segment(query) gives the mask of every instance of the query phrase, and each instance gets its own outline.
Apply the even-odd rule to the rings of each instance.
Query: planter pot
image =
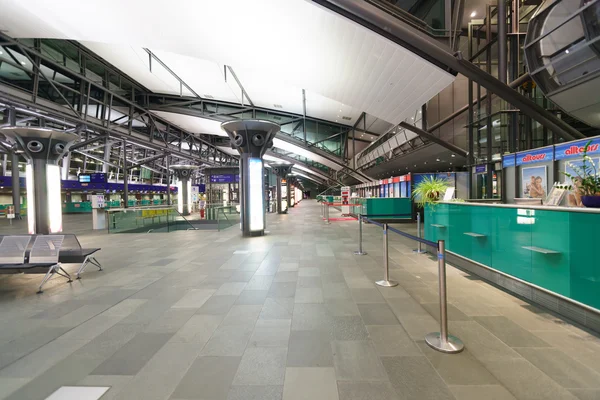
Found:
[[[600,208],[600,195],[596,195],[594,196],[582,196],[581,199],[584,206],[590,208]]]

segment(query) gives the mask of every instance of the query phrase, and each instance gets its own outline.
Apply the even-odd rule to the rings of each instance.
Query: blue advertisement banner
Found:
[[[553,161],[553,147],[547,147],[545,148],[535,149],[533,150],[522,152],[516,154],[516,165],[518,166],[526,164],[530,164],[544,162]]]
[[[503,168],[512,167],[516,165],[516,158],[515,154],[511,154],[502,157],[502,166]]]
[[[590,141],[587,152],[589,156],[600,154],[600,138],[595,138],[590,140],[589,139],[575,142],[571,142],[559,145],[555,145],[555,159],[558,160],[569,158],[582,158],[585,146]]]

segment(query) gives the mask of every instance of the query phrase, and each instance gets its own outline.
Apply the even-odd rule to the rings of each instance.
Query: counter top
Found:
[[[443,201],[438,204],[461,205],[465,205],[479,207],[497,207],[506,208],[529,209],[551,211],[573,212],[582,213],[593,213],[600,214],[600,208],[571,207],[565,207],[532,205],[528,205],[522,204],[523,205],[513,204],[486,204],[480,203],[458,202],[443,202]]]

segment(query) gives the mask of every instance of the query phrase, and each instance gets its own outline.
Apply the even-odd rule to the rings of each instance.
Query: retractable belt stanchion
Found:
[[[326,213],[326,224],[330,224],[329,213],[329,203],[326,203],[325,207]]]
[[[464,349],[464,345],[461,340],[454,336],[448,334],[447,298],[446,287],[445,241],[441,240],[438,243],[438,262],[439,284],[440,319],[440,332],[434,332],[425,336],[425,340],[428,345],[434,349],[446,353],[459,353]]]
[[[368,252],[364,252],[362,246],[362,232],[363,228],[362,225],[363,223],[361,214],[358,215],[359,229],[359,250],[354,252],[355,255],[366,255],[367,253]]]
[[[384,280],[376,281],[375,283],[380,286],[387,287],[393,287],[398,285],[398,282],[393,281],[389,280],[389,268],[388,245],[388,224],[384,222],[383,227],[383,243],[384,275]]]
[[[418,238],[422,238],[421,227],[421,217],[420,212],[417,212],[417,236]],[[413,252],[420,254],[425,253],[424,249],[423,251],[422,249],[422,245],[420,241],[419,240],[417,249],[413,250]]]

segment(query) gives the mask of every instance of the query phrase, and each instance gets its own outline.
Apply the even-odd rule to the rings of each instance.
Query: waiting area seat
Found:
[[[62,268],[58,260],[60,249],[64,240],[64,235],[37,235],[27,258],[26,255],[32,236],[5,236],[0,243],[0,273],[5,274],[23,273],[28,274],[37,274],[46,273],[39,287],[38,293],[42,293],[43,285],[56,274],[60,275],[68,279],[68,282],[72,282],[70,275]]]
[[[42,287],[55,273],[67,278],[72,281],[70,275],[62,268],[60,264],[80,264],[76,274],[77,280],[90,263],[102,271],[102,266],[93,255],[102,248],[83,248],[75,234],[64,234],[62,235],[0,236],[0,274],[11,274],[22,273],[33,274],[47,273],[40,286],[38,293],[42,293]],[[40,254],[45,254],[42,250],[46,251],[53,246],[56,253],[56,260],[53,253],[50,259],[48,254],[40,259]],[[53,243],[44,246],[44,241]],[[30,245],[33,238],[33,246]],[[4,246],[5,252],[1,252]]]

